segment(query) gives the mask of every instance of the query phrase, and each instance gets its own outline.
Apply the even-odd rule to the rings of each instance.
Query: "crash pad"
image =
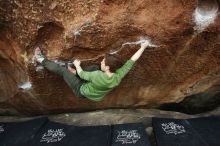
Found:
[[[219,137],[220,133],[220,118],[218,117],[206,117],[204,118],[183,119],[156,118],[152,118],[152,123],[156,140],[158,146],[177,146],[175,145],[182,146],[218,146],[220,145],[220,141]]]

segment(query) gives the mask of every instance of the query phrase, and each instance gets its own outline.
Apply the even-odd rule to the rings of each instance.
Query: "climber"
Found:
[[[62,76],[65,81],[71,89],[72,89],[76,96],[89,99],[94,101],[98,101],[102,100],[104,96],[117,86],[118,86],[121,81],[133,66],[134,62],[138,60],[146,48],[149,44],[147,41],[142,43],[141,42],[141,46],[139,50],[123,65],[120,58],[113,54],[106,54],[104,58],[101,62],[101,70],[99,70],[99,66],[95,65],[90,66],[84,69],[82,69],[80,64],[80,60],[77,59],[73,61],[73,63],[76,69],[75,69],[68,65],[68,67],[66,68],[59,65],[54,62],[47,59],[46,58],[41,52],[40,48],[36,47],[34,52],[34,56],[37,62],[44,66],[44,67],[50,71]]]

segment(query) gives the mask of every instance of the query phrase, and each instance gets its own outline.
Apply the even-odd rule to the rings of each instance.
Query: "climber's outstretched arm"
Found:
[[[131,58],[131,60],[136,61],[138,60],[146,48],[149,44],[149,42],[145,41],[147,42],[141,43],[141,47]]]

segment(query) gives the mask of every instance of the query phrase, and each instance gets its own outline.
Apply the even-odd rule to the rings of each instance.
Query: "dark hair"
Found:
[[[120,68],[123,64],[123,62],[118,55],[114,54],[105,54],[105,65],[110,67],[110,71],[112,72],[116,72],[116,70]]]

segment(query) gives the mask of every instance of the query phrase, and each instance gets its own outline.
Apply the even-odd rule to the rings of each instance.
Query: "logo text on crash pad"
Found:
[[[43,134],[41,139],[40,142],[43,142],[52,143],[61,141],[66,135],[63,131],[63,129],[50,129],[45,133]]]
[[[133,144],[137,143],[137,142],[141,137],[139,133],[138,134],[137,130],[129,130],[131,131],[121,130],[123,131],[118,131],[118,133],[117,138],[115,142],[121,142],[123,144]]]
[[[176,134],[174,135],[185,133],[186,131],[184,127],[184,126],[173,123],[175,122],[170,122],[168,123],[163,123],[161,124],[162,128],[166,134]]]

